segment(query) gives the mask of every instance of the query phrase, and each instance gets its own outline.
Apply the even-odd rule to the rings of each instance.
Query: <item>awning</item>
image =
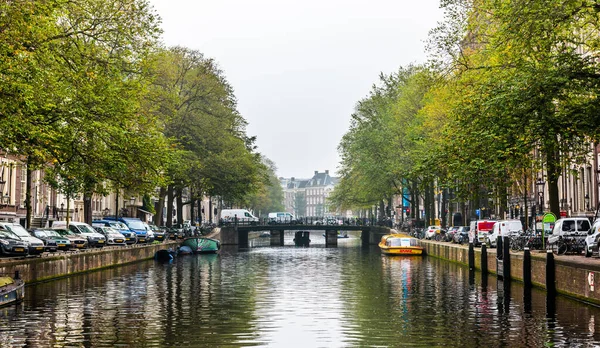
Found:
[[[154,214],[150,212],[142,209],[138,207],[138,211],[140,211],[147,214],[152,214],[150,215]]]

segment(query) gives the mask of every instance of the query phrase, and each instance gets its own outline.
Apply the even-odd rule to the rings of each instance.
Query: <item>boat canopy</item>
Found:
[[[393,247],[403,247],[416,246],[418,245],[417,241],[413,238],[388,238],[386,241],[386,246]]]
[[[0,278],[0,287],[6,286],[7,285],[14,284],[14,282],[13,278],[4,276],[3,276],[1,277]]]

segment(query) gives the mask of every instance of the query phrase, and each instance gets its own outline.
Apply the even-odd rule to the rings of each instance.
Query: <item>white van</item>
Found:
[[[491,232],[496,221],[492,220],[474,220],[470,222],[469,237],[469,242],[474,244],[474,246],[478,246],[485,242],[487,235]]]
[[[523,228],[522,224],[520,220],[502,220],[497,222],[493,226],[492,231],[487,234],[486,239],[486,243],[489,247],[494,248],[496,247],[497,239],[498,236],[504,237],[507,236],[511,236],[520,234],[523,232]]]
[[[589,231],[587,236],[585,240],[585,257],[591,257],[594,252],[598,252],[598,247],[600,240],[600,219],[597,219]]]
[[[222,209],[221,212],[220,218],[223,223],[234,223],[236,218],[238,223],[248,224],[254,224],[258,223],[259,219],[252,214],[252,213],[245,209]]]
[[[88,241],[88,244],[91,248],[92,246],[101,247],[106,245],[106,237],[98,232],[92,227],[85,223],[79,222],[70,222],[68,228],[71,231],[76,234],[86,237]],[[52,229],[67,229],[66,221],[54,221],[52,225]]]
[[[268,214],[268,223],[271,224],[280,224],[285,223],[289,224],[297,222],[296,221],[296,219],[294,215],[288,212],[273,212]]]
[[[569,218],[564,218],[557,220],[555,224],[551,234],[548,239],[548,244],[553,244],[557,242],[561,237],[567,237],[580,238],[587,237],[588,233],[591,229],[591,225],[588,218],[582,217],[573,217]]]

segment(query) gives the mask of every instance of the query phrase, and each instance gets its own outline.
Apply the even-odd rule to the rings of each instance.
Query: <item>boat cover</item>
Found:
[[[13,278],[5,276],[4,277],[0,277],[0,287],[6,286],[7,285],[14,284],[14,282]]]

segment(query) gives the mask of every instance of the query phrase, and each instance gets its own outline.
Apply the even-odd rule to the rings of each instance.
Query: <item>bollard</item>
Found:
[[[502,254],[504,249],[503,248],[502,237],[499,235],[497,238],[496,249],[497,253],[497,257],[498,259],[502,259]]]
[[[469,244],[468,257],[469,268],[470,270],[474,270],[475,268],[475,259],[473,242],[470,242]]]
[[[18,270],[16,270],[15,273],[14,279],[16,280],[20,279],[20,275]]]
[[[531,288],[532,284],[531,275],[531,255],[529,247],[525,247],[524,250],[523,271],[523,280],[525,288]]]
[[[547,250],[546,263],[546,282],[547,296],[552,298],[556,296],[555,273],[555,263],[554,256],[551,250]]]
[[[482,276],[484,277],[486,276],[488,272],[487,255],[487,248],[486,244],[482,244],[481,249],[481,266]]]
[[[509,241],[509,237],[504,236],[503,239],[503,278],[505,282],[509,282],[511,279],[510,248]]]

